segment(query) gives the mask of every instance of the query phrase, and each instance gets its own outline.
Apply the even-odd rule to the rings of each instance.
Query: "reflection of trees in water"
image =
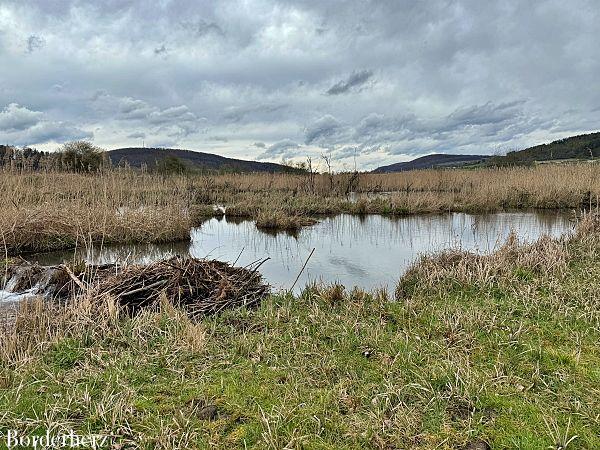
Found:
[[[561,212],[529,211],[527,212],[510,212],[490,214],[471,215],[472,239],[474,243],[486,244],[485,248],[479,245],[480,248],[490,250],[504,243],[511,231],[515,231],[520,239],[530,241],[537,239],[541,235],[557,236],[572,229],[568,213]]]
[[[395,246],[424,249],[433,251],[450,246],[455,247],[473,248],[478,247],[482,250],[491,250],[506,239],[511,230],[515,230],[522,237],[529,240],[537,238],[540,234],[548,234],[556,236],[570,229],[568,215],[561,213],[520,212],[521,213],[468,214],[462,213],[417,215],[400,217],[371,215],[359,217],[347,215],[336,216],[311,229],[304,230],[302,237],[312,239],[314,244],[327,239],[337,241],[341,244],[352,245],[363,243],[378,247]]]

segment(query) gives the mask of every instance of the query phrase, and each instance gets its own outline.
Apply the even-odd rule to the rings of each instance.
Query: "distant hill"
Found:
[[[372,172],[376,173],[386,173],[429,168],[457,167],[465,165],[482,163],[488,166],[530,165],[536,162],[573,159],[578,160],[588,160],[600,157],[600,131],[561,139],[547,144],[542,144],[517,151],[512,151],[503,156],[477,155],[461,155],[439,154],[429,155],[406,162],[379,167]]]
[[[467,164],[476,164],[484,161],[490,156],[478,155],[463,155],[441,154],[433,154],[414,159],[412,161],[397,163],[391,165],[378,167],[377,169],[373,170],[373,173],[386,173],[407,171],[412,170],[433,168],[454,167],[463,166]]]
[[[542,161],[572,159],[588,159],[600,157],[600,132],[593,133],[569,137],[546,144],[537,145],[523,150],[509,152],[504,156],[496,156],[489,159],[487,163],[491,165],[525,165],[530,164],[536,161]]]
[[[139,168],[144,164],[149,168],[154,167],[156,163],[168,157],[176,157],[191,168],[195,169],[211,171],[252,172],[295,172],[299,170],[297,169],[274,163],[251,161],[229,158],[214,154],[178,149],[152,148],[123,148],[107,151],[113,165],[119,165],[126,162],[129,166]]]

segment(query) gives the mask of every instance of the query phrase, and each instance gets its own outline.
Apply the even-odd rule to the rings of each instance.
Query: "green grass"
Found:
[[[170,306],[132,318],[93,321],[16,357],[7,358],[0,364],[0,428],[42,433],[47,429],[112,434],[117,442],[134,442],[143,448],[350,448],[458,448],[481,439],[495,449],[536,449],[559,448],[580,449],[600,448],[600,332],[599,307],[600,247],[597,240],[568,242],[568,260],[555,270],[539,270],[519,259],[519,252],[507,252],[516,262],[503,261],[503,269],[495,276],[465,285],[452,270],[432,283],[406,277],[404,296],[396,301],[383,292],[367,293],[338,286],[307,288],[301,296],[274,295],[255,310],[232,310],[195,324]],[[202,412],[207,405],[216,405],[218,416],[208,420]],[[533,249],[523,249],[522,255],[534,254]]]

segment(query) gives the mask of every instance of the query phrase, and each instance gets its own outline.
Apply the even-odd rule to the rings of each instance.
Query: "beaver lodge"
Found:
[[[116,264],[92,265],[83,263],[78,266],[70,267],[64,264],[56,266],[42,266],[23,260],[19,260],[8,265],[4,278],[5,290],[18,294],[43,296],[47,298],[65,301],[86,295],[92,298],[112,297],[123,308],[133,313],[142,308],[155,306],[161,297],[165,296],[174,305],[183,308],[191,317],[213,314],[228,308],[243,306],[248,307],[256,306],[269,294],[270,288],[263,281],[258,269],[266,260],[258,261],[246,267],[235,267],[225,262],[177,256],[146,265],[134,264],[122,266]]]

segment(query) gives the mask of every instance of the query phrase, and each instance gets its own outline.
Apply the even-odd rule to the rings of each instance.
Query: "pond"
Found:
[[[480,252],[489,252],[501,245],[512,229],[524,240],[532,242],[544,234],[558,236],[573,229],[568,214],[559,212],[504,212],[489,214],[473,214],[455,213],[399,217],[342,215],[324,218],[316,225],[302,229],[297,235],[282,233],[268,233],[258,230],[252,221],[227,218],[211,219],[193,230],[191,242],[162,245],[132,245],[104,248],[78,254],[72,251],[35,255],[28,258],[41,264],[50,265],[83,257],[92,263],[121,262],[147,262],[177,254],[235,262],[239,265],[246,265],[264,258],[271,258],[259,268],[267,281],[276,289],[290,289],[313,248],[314,252],[296,285],[296,293],[311,281],[339,282],[348,287],[357,286],[367,289],[385,287],[392,290],[401,275],[419,255],[449,248],[460,248]]]

